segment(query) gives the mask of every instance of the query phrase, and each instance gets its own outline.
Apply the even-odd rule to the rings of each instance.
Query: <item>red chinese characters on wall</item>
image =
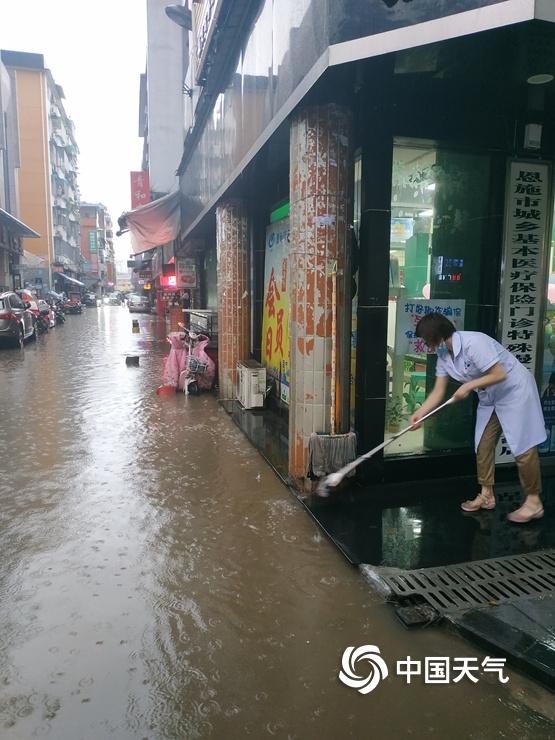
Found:
[[[149,175],[148,171],[133,171],[130,173],[131,185],[131,208],[133,209],[151,202],[149,179]]]

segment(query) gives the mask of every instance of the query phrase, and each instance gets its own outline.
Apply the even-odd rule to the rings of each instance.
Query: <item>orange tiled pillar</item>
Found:
[[[172,307],[169,309],[170,331],[175,332],[180,332],[179,322],[183,323],[183,312],[181,308]]]
[[[300,109],[292,120],[290,140],[291,322],[290,331],[291,353],[290,364],[291,382],[289,432],[289,468],[292,479],[299,488],[305,487],[308,468],[308,443],[311,432],[329,433],[331,404],[332,298],[332,280],[330,274],[336,262],[338,272],[337,314],[336,417],[339,421],[338,431],[346,431],[341,426],[342,412],[340,401],[343,383],[350,382],[346,364],[346,343],[350,338],[347,333],[345,284],[350,290],[349,227],[351,215],[352,168],[351,115],[349,110],[334,103]]]
[[[231,400],[235,398],[236,371],[236,361],[247,359],[249,354],[250,336],[250,307],[248,273],[248,224],[241,202],[237,200],[230,200],[219,205],[216,210],[218,306],[218,367],[220,400]]]

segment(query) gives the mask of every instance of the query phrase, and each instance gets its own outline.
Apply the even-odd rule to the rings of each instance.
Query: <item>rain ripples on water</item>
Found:
[[[406,686],[390,678],[372,696],[362,697],[337,681],[342,651],[349,645],[377,643],[390,662],[403,655],[480,655],[471,645],[439,631],[406,634],[356,570],[349,566],[242,436],[213,397],[156,397],[167,346],[163,321],[141,315],[139,335],[131,333],[131,318],[123,306],[87,309],[22,350],[0,350],[1,401],[0,730],[2,739],[51,737],[55,739],[253,737],[314,738],[365,737],[377,727],[381,738],[405,736],[410,722],[415,736],[434,733],[443,738],[459,725],[468,737],[549,738],[549,703],[541,689],[514,676],[508,688],[489,683],[444,687]],[[140,367],[126,367],[125,354],[139,354]]]

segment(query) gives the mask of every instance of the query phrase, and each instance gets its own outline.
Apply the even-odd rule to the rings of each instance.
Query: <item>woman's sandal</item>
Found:
[[[461,509],[466,512],[474,512],[482,509],[489,510],[494,509],[496,504],[494,496],[488,496],[480,492],[475,498],[476,499],[466,501],[461,504]]]
[[[507,519],[512,522],[521,524],[530,522],[531,521],[542,518],[544,514],[544,510],[542,506],[534,512],[525,502],[520,508],[508,514]],[[527,511],[531,513],[524,513]]]

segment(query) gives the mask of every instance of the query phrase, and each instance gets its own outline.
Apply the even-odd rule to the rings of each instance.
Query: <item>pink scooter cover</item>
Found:
[[[163,377],[163,381],[164,385],[168,385],[177,388],[179,383],[180,374],[187,368],[187,358],[188,354],[185,341],[185,336],[180,334],[171,334],[167,339],[171,346],[170,352],[165,362]]]
[[[199,333],[197,342],[190,353],[194,357],[201,363],[206,364],[206,370],[202,373],[196,375],[197,383],[200,390],[211,390],[214,384],[215,374],[215,363],[206,352],[205,349],[210,339],[205,335]]]

